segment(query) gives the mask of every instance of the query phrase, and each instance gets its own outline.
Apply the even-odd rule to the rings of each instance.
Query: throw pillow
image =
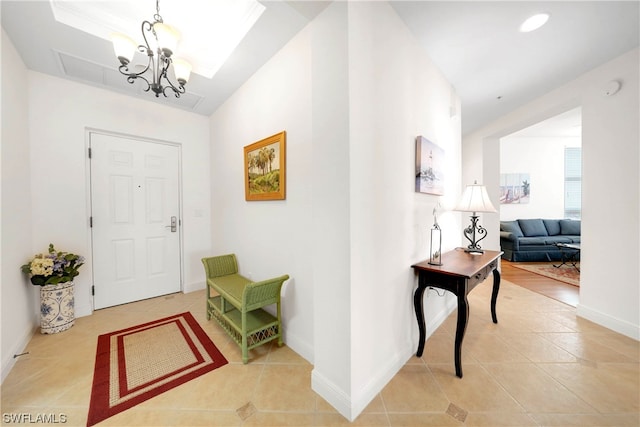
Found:
[[[577,220],[560,220],[561,235],[571,235],[576,236],[581,235],[581,221]]]
[[[542,219],[519,219],[518,222],[523,233],[525,237],[544,236],[548,236],[547,230],[544,225]]]

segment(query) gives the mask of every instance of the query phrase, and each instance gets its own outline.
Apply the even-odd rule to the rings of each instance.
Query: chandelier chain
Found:
[[[163,20],[159,12],[159,0],[156,0],[156,13],[154,16],[154,20],[157,22],[163,23]]]

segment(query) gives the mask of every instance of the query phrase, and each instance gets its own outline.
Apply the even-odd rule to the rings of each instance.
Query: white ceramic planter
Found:
[[[42,286],[40,290],[41,300],[41,334],[52,334],[64,331],[72,327],[75,321],[74,298],[74,284],[72,281],[53,285],[48,285]]]

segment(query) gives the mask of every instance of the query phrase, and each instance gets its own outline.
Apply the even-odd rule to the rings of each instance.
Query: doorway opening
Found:
[[[525,243],[540,246],[536,248],[519,246],[521,253],[518,257],[506,258],[516,263],[545,263],[562,267],[550,268],[550,272],[566,273],[579,277],[579,271],[563,271],[571,264],[563,264],[557,257],[576,253],[568,250],[561,252],[555,245],[562,242],[572,245],[580,245],[580,234],[582,174],[582,110],[577,107],[503,137],[499,140],[500,162],[500,212],[501,231],[510,227],[507,223],[514,222],[521,224],[520,220],[543,223],[541,231],[525,233],[524,240],[538,239]],[[539,282],[538,292],[573,305],[578,301],[579,287],[556,282],[556,286],[543,286],[545,282],[554,282],[550,277],[538,281],[530,280],[534,284]],[[560,221],[577,221],[577,237],[567,238],[560,229]],[[510,244],[501,239],[501,247],[506,247]],[[535,253],[525,253],[523,249],[539,251]],[[545,247],[552,249],[547,254]]]

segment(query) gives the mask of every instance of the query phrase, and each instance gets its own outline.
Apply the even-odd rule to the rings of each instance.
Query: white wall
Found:
[[[38,288],[31,285],[19,268],[32,256],[31,203],[30,195],[29,132],[27,119],[28,109],[26,94],[28,86],[26,67],[3,29],[1,42],[2,53],[1,70],[1,211],[1,257],[0,309],[1,317],[1,379],[4,379],[15,362],[13,355],[21,353],[33,333],[38,313],[37,305],[38,297]]]
[[[388,3],[357,3],[333,2],[239,90],[211,118],[212,152],[212,237],[214,253],[234,252],[239,255],[240,269],[257,279],[287,272],[293,277],[284,293],[283,313],[286,343],[313,363],[312,387],[345,416],[353,420],[416,351],[418,333],[411,300],[416,280],[410,265],[428,257],[428,231],[433,221],[432,210],[438,202],[451,207],[460,193],[460,121],[449,116],[451,108],[459,112],[459,101],[449,84],[428,59]],[[242,147],[281,130],[287,130],[287,197],[286,201],[244,202]],[[423,135],[446,149],[449,171],[445,198],[414,193],[415,136]],[[455,297],[438,298],[431,294],[425,302],[429,335],[455,306]],[[445,229],[445,248],[450,249],[460,244],[460,215],[444,214],[441,221]]]
[[[348,36],[347,2],[339,2],[331,5],[312,22],[312,121],[312,155],[321,167],[311,173],[313,197],[313,233],[310,237],[313,242],[314,330],[314,369],[312,373],[312,388],[348,418],[351,414],[352,402],[351,369],[352,343],[351,317],[352,292],[351,285],[351,240],[350,199],[351,189],[349,159],[350,142]]]
[[[58,249],[90,256],[90,247],[88,170],[86,130],[90,128],[177,143],[181,145],[182,156],[184,288],[188,291],[204,287],[204,272],[199,259],[210,251],[209,185],[209,131],[207,118],[190,113],[35,72],[29,72],[29,127],[30,131],[33,225],[33,252],[43,252],[51,241]],[[76,280],[76,316],[83,316],[92,313],[92,301],[90,293],[92,266],[90,257]]]
[[[450,84],[426,55],[406,26],[387,2],[351,2],[348,8],[349,37],[350,165],[351,199],[351,348],[352,416],[356,416],[415,353],[417,345],[417,330],[412,298],[416,283],[411,264],[428,258],[429,230],[433,224],[432,211],[438,201],[449,207],[453,206],[460,194],[460,155],[461,131],[459,118],[450,116],[451,110],[459,111],[459,101]],[[421,134],[444,149],[446,157],[445,197],[415,193],[415,137]],[[429,335],[449,311],[455,299],[451,294],[442,299],[429,292],[424,296]],[[461,244],[460,214],[448,213],[441,218],[444,249],[451,249]]]
[[[500,173],[529,173],[530,191],[529,203],[517,204],[500,204],[500,220],[511,220],[529,218],[564,218],[564,150],[568,147],[581,147],[581,140],[577,137],[524,137],[508,136],[501,139],[500,148]]]
[[[540,121],[576,107],[582,106],[582,159],[583,163],[582,202],[582,238],[580,303],[577,310],[579,315],[636,339],[640,339],[640,314],[638,307],[640,292],[638,285],[640,251],[637,242],[640,231],[637,220],[640,216],[639,139],[638,119],[640,115],[639,50],[634,49],[522,107],[465,137],[463,141],[463,180],[469,180],[475,175],[482,176],[493,199],[497,202],[497,188],[499,169],[499,138]],[[487,247],[499,248],[498,220],[496,215],[483,223],[490,231]],[[622,81],[622,90],[609,98],[603,94],[603,87],[614,78]]]
[[[237,254],[240,272],[256,280],[287,274],[291,277],[282,290],[282,313],[285,326],[285,340],[289,346],[309,360],[313,360],[313,304],[312,245],[309,236],[313,233],[312,218],[311,172],[323,166],[311,153],[311,113],[309,31],[303,30],[237,91],[210,119],[211,139],[211,200],[212,246],[210,256],[231,253]],[[286,201],[245,201],[243,147],[284,130],[286,133]]]

